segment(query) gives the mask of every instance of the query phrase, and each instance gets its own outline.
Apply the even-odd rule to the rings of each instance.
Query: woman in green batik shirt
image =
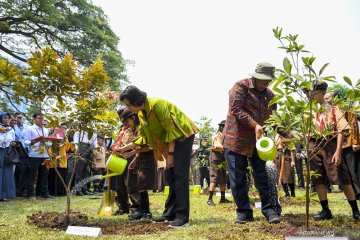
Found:
[[[141,145],[149,145],[154,151],[155,160],[166,160],[167,167],[165,172],[169,187],[169,195],[165,204],[165,209],[162,216],[152,221],[155,222],[162,222],[169,221],[169,226],[175,228],[184,227],[189,225],[189,213],[190,209],[189,202],[189,173],[190,161],[194,136],[198,131],[197,127],[177,106],[166,100],[157,98],[147,97],[147,94],[134,86],[129,86],[120,94],[120,100],[132,111],[137,113],[140,121],[140,136],[131,143],[120,150],[125,152],[132,144]]]

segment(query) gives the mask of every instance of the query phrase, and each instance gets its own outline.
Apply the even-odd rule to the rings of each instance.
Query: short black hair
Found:
[[[123,113],[126,108],[127,107],[122,106],[117,109],[117,113],[119,117],[120,119],[122,114]]]
[[[313,85],[313,90],[316,91],[326,91],[328,87],[328,84],[324,81],[315,81]]]
[[[16,111],[15,116],[17,116],[21,115],[22,117],[22,113],[21,112],[17,112]]]
[[[34,113],[33,115],[33,119],[37,118],[39,116],[43,116],[43,114],[41,113]]]
[[[122,102],[125,98],[128,99],[128,100],[132,106],[138,107],[144,104],[147,98],[147,93],[142,91],[135,86],[131,85],[130,85],[123,90],[120,95],[120,99]]]

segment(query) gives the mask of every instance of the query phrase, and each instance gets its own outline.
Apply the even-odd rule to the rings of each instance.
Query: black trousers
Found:
[[[303,159],[301,158],[295,158],[295,166],[298,179],[298,187],[304,188],[305,187],[304,182],[303,167],[303,163],[302,165]]]
[[[137,187],[137,169],[128,169],[129,162],[130,163],[133,159],[134,158],[130,158],[129,160],[128,158],[128,164],[127,164],[123,174],[115,177],[116,183],[116,188],[117,196],[116,201],[120,209],[126,211],[127,213],[130,209],[132,211],[136,211],[139,209],[140,203],[140,196]],[[131,203],[130,205],[129,199],[130,198]]]
[[[281,206],[277,198],[272,191],[278,191],[272,187],[274,186],[270,186],[269,176],[266,170],[266,162],[260,159],[255,149],[252,158],[250,158],[231,151],[225,148],[225,155],[228,165],[228,169],[229,175],[232,194],[237,207],[236,211],[238,215],[242,214],[248,217],[253,217],[253,210],[250,203],[248,192],[247,177],[248,161],[250,161],[253,169],[253,174],[256,188],[258,189],[262,205],[262,214],[267,217],[274,214],[280,216],[281,212]]]
[[[210,184],[210,180],[209,169],[206,167],[201,167],[199,168],[200,174],[200,185],[202,189],[204,185],[204,179],[206,180],[208,187]]]
[[[17,165],[16,165],[14,174],[16,187],[17,196],[22,196],[20,195],[26,194],[26,190],[27,174],[29,162],[29,158],[23,158],[25,159],[21,159],[20,163]]]
[[[169,185],[169,194],[165,204],[165,209],[162,215],[169,218],[174,218],[181,219],[185,221],[189,220],[190,205],[189,196],[189,171],[192,148],[193,143],[194,139],[194,134],[184,141],[180,142],[176,141],[174,152],[174,167],[166,169],[165,173],[167,181]]]
[[[343,149],[343,157],[348,167],[351,179],[353,188],[356,195],[357,199],[360,199],[360,152],[353,152],[352,147],[348,147]]]
[[[48,189],[48,169],[42,164],[45,159],[43,158],[30,158],[29,161],[29,166],[27,174],[27,180],[26,184],[27,192],[28,197],[35,196],[34,184],[36,175],[37,173],[37,184],[36,188],[38,191],[39,195],[43,196],[49,194]]]
[[[74,181],[75,185],[87,178],[90,177],[90,166],[92,162],[92,150],[93,150],[90,146],[90,144],[82,143],[80,143],[79,150],[80,154],[80,158],[77,162],[75,169],[75,174]],[[84,191],[89,191],[88,186],[86,183],[82,188],[81,190]]]

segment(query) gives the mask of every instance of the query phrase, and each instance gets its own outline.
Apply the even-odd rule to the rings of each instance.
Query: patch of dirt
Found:
[[[65,222],[65,216],[66,216],[65,212],[60,213],[58,212],[41,212],[37,213],[36,213],[31,216],[28,216],[28,222],[40,228],[43,228],[49,230],[66,230],[67,226]],[[82,226],[88,222],[88,218],[85,214],[78,212],[71,212],[70,215],[70,224],[73,225],[78,225]]]
[[[129,235],[127,236],[146,234],[150,234],[161,231],[165,231],[172,230],[168,227],[168,223],[161,223],[155,224],[148,221],[132,221],[130,222],[126,220],[122,222],[117,219],[114,222],[113,219],[89,219],[85,214],[78,212],[71,212],[70,217],[70,225],[89,227],[99,227],[104,235],[118,234]],[[28,222],[33,225],[48,230],[66,230],[67,226],[65,223],[65,212],[60,213],[58,212],[40,212],[28,217]]]
[[[306,202],[304,201],[300,201],[293,198],[285,197],[281,197],[280,200],[281,205],[286,206],[305,206]]]

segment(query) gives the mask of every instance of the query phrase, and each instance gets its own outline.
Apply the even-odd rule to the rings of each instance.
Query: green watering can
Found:
[[[113,173],[102,176],[101,175],[101,179],[107,178],[120,175],[123,174],[127,164],[127,160],[112,154],[109,158],[107,162],[105,167],[107,170],[111,170]]]
[[[271,138],[267,137],[263,137],[259,139],[258,139],[256,143],[256,148],[259,156],[261,160],[268,161],[270,161],[276,158],[278,154],[277,151],[276,146],[274,142]]]

